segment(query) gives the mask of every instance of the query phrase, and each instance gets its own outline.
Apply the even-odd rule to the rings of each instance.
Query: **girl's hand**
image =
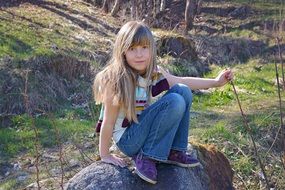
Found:
[[[109,154],[111,155],[108,155],[101,157],[101,160],[106,163],[109,163],[117,166],[124,167],[127,165],[125,161],[121,158],[113,154]]]
[[[222,71],[221,71],[217,77],[215,79],[217,83],[216,83],[217,85],[215,86],[220,87],[225,85],[225,84],[233,79],[233,73],[230,69],[226,69]]]

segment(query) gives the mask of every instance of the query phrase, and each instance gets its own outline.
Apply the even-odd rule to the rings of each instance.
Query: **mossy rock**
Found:
[[[158,55],[162,57],[162,56],[167,55],[177,58],[180,58],[185,59],[191,61],[197,61],[198,59],[197,53],[195,49],[195,45],[193,41],[182,36],[176,35],[178,36],[161,36],[157,41],[157,43]]]

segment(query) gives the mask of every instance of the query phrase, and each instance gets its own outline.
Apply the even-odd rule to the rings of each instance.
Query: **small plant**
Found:
[[[245,156],[243,156],[238,159],[233,161],[233,166],[237,172],[241,173],[246,176],[248,176],[252,175],[254,170],[256,169],[256,166],[254,162],[251,157]]]

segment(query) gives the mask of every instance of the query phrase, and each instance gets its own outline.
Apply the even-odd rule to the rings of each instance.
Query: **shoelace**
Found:
[[[137,156],[137,159],[142,160],[143,159],[143,155],[141,151]]]

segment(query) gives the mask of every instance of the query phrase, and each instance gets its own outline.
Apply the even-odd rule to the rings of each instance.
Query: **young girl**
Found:
[[[99,148],[100,156],[102,161],[123,167],[126,165],[123,159],[115,155],[109,153],[110,143],[112,137],[118,147],[124,154],[133,158],[137,174],[146,181],[153,184],[157,183],[157,175],[156,164],[159,162],[174,164],[183,167],[193,167],[199,165],[199,161],[186,154],[188,139],[189,122],[192,99],[191,89],[204,89],[223,86],[233,77],[231,70],[224,70],[214,79],[209,79],[189,77],[178,77],[172,75],[156,65],[156,49],[154,39],[152,33],[143,22],[132,21],[125,24],[120,30],[115,41],[112,58],[104,70],[98,73],[95,79],[93,87],[96,102],[103,104],[97,126],[97,132],[100,132]],[[151,99],[164,91],[167,91],[164,95],[154,103],[150,104]]]

